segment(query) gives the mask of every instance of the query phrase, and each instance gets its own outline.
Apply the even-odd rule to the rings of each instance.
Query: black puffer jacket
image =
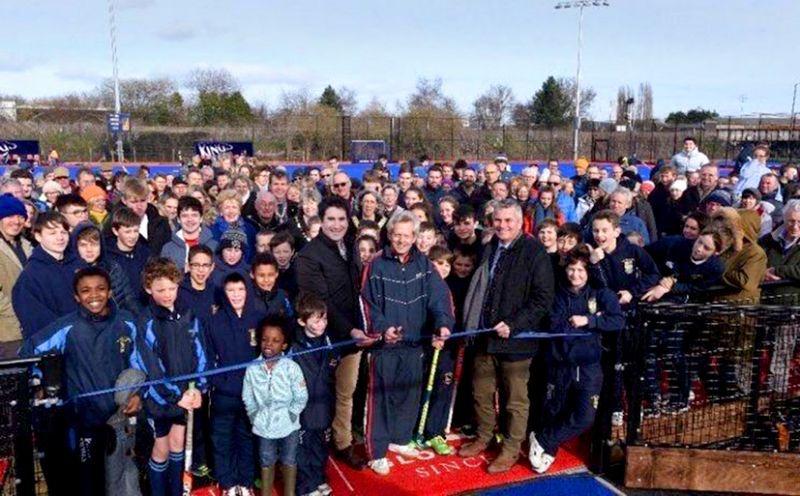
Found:
[[[343,259],[335,242],[321,232],[300,251],[295,262],[298,286],[300,293],[307,292],[315,294],[326,302],[329,322],[327,333],[334,342],[350,340],[350,330],[355,329],[364,329],[359,304],[359,275],[352,256],[353,248],[351,244],[346,243],[347,252],[351,257],[347,260]]]

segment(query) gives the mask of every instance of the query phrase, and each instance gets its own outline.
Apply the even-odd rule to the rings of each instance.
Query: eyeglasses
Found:
[[[348,185],[349,184],[345,182],[343,183],[334,183],[333,186],[335,188],[339,188],[344,187]]]
[[[548,185],[554,186],[558,186],[562,183],[558,182],[547,182]]]
[[[205,269],[210,269],[214,265],[211,263],[189,263],[190,267],[194,268]]]

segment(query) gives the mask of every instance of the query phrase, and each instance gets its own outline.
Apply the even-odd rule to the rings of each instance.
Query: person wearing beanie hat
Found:
[[[607,178],[600,181],[599,185],[599,189],[605,194],[603,195],[608,195],[612,193],[619,185],[615,179],[611,178]]]
[[[96,225],[102,227],[109,218],[109,214],[107,208],[107,196],[105,191],[100,187],[96,185],[91,185],[81,190],[80,196],[87,202],[89,213],[89,220]]]
[[[21,235],[24,228],[24,222],[27,217],[27,212],[22,202],[10,194],[0,195],[0,235],[2,239],[0,243],[0,358],[16,357],[22,338],[21,326],[11,303],[11,291],[33,250],[31,243]]]
[[[731,194],[725,190],[719,189],[710,193],[702,202],[702,210],[709,216],[721,208],[726,207],[731,207],[733,203]]]
[[[59,183],[53,180],[48,180],[43,184],[42,189],[42,195],[40,196],[40,200],[45,203],[48,209],[54,208],[57,197],[64,193],[63,189]]]
[[[217,291],[221,291],[223,282],[226,276],[232,272],[240,272],[246,279],[250,270],[249,265],[245,259],[248,243],[246,234],[243,230],[236,228],[232,228],[225,231],[222,235],[219,241],[215,258],[215,268],[212,274],[211,279]]]
[[[686,180],[682,178],[678,178],[670,186],[670,193],[673,199],[677,200],[681,197],[688,187],[688,184]]]
[[[655,183],[652,181],[648,180],[643,182],[642,183],[640,187],[640,192],[645,199],[647,199],[647,198],[651,192],[655,189]]]

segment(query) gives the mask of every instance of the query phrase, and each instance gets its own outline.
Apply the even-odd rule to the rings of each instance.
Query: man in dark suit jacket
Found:
[[[353,259],[353,247],[347,236],[349,225],[348,202],[340,197],[329,197],[320,204],[319,211],[322,218],[321,232],[299,252],[296,262],[297,283],[301,294],[307,292],[317,295],[325,301],[328,311],[328,335],[336,342],[359,338],[365,347],[375,341],[364,334],[359,303],[359,275]],[[362,470],[366,465],[366,460],[353,450],[352,422],[353,396],[357,382],[361,353],[360,348],[345,349],[335,373],[336,385],[336,409],[332,427],[337,455],[351,466]]]

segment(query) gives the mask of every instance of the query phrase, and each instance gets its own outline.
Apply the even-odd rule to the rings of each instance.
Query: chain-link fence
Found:
[[[554,128],[503,126],[492,128],[475,127],[467,119],[431,117],[355,117],[332,115],[295,115],[279,114],[244,125],[207,127],[137,126],[135,119],[133,129],[123,140],[128,161],[172,161],[190,157],[194,140],[252,141],[260,156],[274,160],[297,162],[323,160],[334,154],[348,159],[350,140],[384,140],[394,160],[405,160],[425,155],[443,160],[488,160],[501,153],[515,160],[539,160],[551,157],[564,159],[572,155],[573,132],[569,127]],[[656,122],[619,126],[609,123],[585,122],[580,133],[580,153],[596,161],[614,161],[620,156],[634,155],[650,163],[660,158],[667,159],[682,148],[683,137],[694,136],[701,150],[715,160],[733,160],[744,144],[765,141],[771,145],[774,159],[786,161],[800,156],[800,130],[787,120],[750,119],[730,117],[700,124],[667,125]],[[95,119],[90,122],[55,123],[32,120],[23,122],[0,121],[0,139],[38,139],[43,150],[57,149],[65,160],[84,161],[112,160],[114,143],[104,124]]]

